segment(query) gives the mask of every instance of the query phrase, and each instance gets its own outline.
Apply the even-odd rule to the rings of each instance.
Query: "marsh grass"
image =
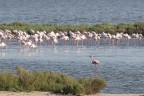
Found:
[[[46,71],[42,72],[40,72],[34,71],[36,72],[27,71],[24,69],[18,66],[16,68],[16,74],[12,74],[11,72],[1,72],[0,75],[0,90],[3,91],[28,91],[26,92],[33,91],[47,91],[60,94],[74,94],[72,95],[81,94],[93,94],[98,92],[104,88],[106,84],[105,80],[98,78],[82,79],[78,80],[66,75],[58,73],[54,73]]]
[[[85,24],[77,25],[62,25],[46,24],[29,24],[22,22],[14,22],[12,23],[8,23],[0,24],[0,29],[3,30],[8,29],[12,31],[16,29],[18,30],[27,31],[25,32],[30,32],[31,28],[32,29],[36,31],[38,30],[39,31],[44,31],[48,32],[52,31],[56,32],[61,31],[74,31],[78,30],[82,32],[84,31],[88,31],[90,32],[94,31],[98,33],[104,32],[103,31],[108,33],[115,34],[116,32],[120,32],[127,33],[131,35],[133,33],[140,33],[144,35],[144,22],[136,22],[132,24],[131,22],[131,24],[127,23],[122,23],[115,25],[117,24],[105,23],[98,24],[92,25]]]
[[[106,86],[105,80],[104,80],[100,78],[97,77],[95,78],[81,79],[77,81],[84,87],[84,93],[87,94],[93,94],[97,93]]]

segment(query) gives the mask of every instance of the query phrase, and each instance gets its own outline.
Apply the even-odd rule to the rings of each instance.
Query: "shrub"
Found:
[[[53,73],[48,71],[40,72],[31,72],[27,71],[24,69],[18,66],[16,68],[16,74],[12,74],[11,72],[6,72],[0,73],[0,90],[7,91],[48,91],[56,93],[67,94],[72,94],[74,95],[83,93],[84,94],[91,94],[99,92],[100,90],[104,88],[105,84],[105,82],[104,80],[99,78],[83,79],[77,80],[69,76],[67,76],[63,74],[57,73]]]
[[[18,82],[17,84],[18,80],[17,76],[16,76],[9,72],[3,72],[1,73],[0,74],[0,90],[9,90],[13,91],[18,89]]]
[[[93,94],[97,93],[101,90],[106,86],[106,84],[105,80],[97,77],[97,78],[81,79],[80,78],[79,83],[83,85],[82,86],[86,89],[84,89],[85,94]]]

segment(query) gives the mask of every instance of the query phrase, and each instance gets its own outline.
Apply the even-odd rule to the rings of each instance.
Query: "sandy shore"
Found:
[[[0,96],[62,96],[64,95],[59,95],[53,94],[49,92],[36,92],[38,91],[30,92],[16,92],[4,91],[0,91]],[[84,95],[87,96],[144,96],[144,94],[107,94],[99,93],[95,95]],[[70,96],[70,95],[66,95],[69,96]],[[72,96],[73,95],[71,95],[71,96]],[[83,96],[83,95],[82,94],[82,96]]]

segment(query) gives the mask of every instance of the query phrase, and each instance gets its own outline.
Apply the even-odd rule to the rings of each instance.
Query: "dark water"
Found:
[[[123,22],[131,23],[140,21],[144,21],[144,8],[143,3],[144,5],[144,0],[0,0],[0,23],[7,23],[17,21],[21,21],[29,23],[38,23],[42,24],[46,23],[59,24],[95,24],[103,22],[119,23]]]
[[[54,47],[50,46],[42,46],[37,48],[37,49],[22,48],[16,44],[18,43],[14,41],[10,43],[9,42],[8,48],[7,48],[1,52],[0,57],[0,71],[9,70],[10,70],[14,71],[16,66],[18,65],[28,70],[48,70],[54,72],[61,72],[72,76],[76,78],[88,77],[92,77],[97,76],[106,79],[107,83],[107,87],[103,90],[102,89],[102,93],[144,93],[144,69],[144,44],[138,46],[138,45],[134,46],[136,45],[127,46],[129,45],[122,46],[118,46],[98,45],[92,45],[90,46],[86,45],[77,47],[75,46],[69,45],[61,46],[63,45],[58,45]],[[98,68],[96,72],[96,68],[94,65],[90,64],[91,61],[89,57],[91,54],[100,61],[100,66],[99,64]]]

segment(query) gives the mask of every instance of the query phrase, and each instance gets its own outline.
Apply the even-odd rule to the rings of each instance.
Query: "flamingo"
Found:
[[[78,48],[79,41],[81,40],[81,39],[79,35],[76,35],[75,39],[75,43]]]
[[[0,46],[2,49],[7,47],[7,44],[3,42],[1,44],[0,42]]]
[[[82,43],[82,47],[83,45],[83,41],[87,39],[85,35],[83,34],[81,34],[80,36]]]
[[[106,41],[108,37],[108,34],[104,32],[101,33],[101,38],[104,40],[102,40],[105,45],[106,43]]]
[[[37,47],[35,44],[31,44],[30,47],[34,49]]]
[[[39,39],[40,47],[43,41],[42,37],[40,37]]]
[[[0,42],[1,52],[3,52],[3,49],[7,47],[7,44],[3,42],[1,44]]]
[[[29,47],[33,44],[31,40],[30,39],[27,43],[26,41],[26,45]]]
[[[94,57],[91,55],[90,54],[91,64],[97,65],[101,63],[97,60],[92,58]]]
[[[94,32],[93,35],[93,37],[92,40],[93,38],[95,45],[97,41],[98,45],[100,41],[100,36],[98,36],[98,34]]]
[[[98,71],[98,67],[95,65],[99,65],[100,63],[97,59],[93,59],[93,56],[91,55],[90,54],[91,64],[94,64],[96,68],[96,71]]]
[[[64,46],[66,42],[67,41],[69,40],[69,37],[64,35],[64,37],[63,35],[60,39],[62,40],[63,44]]]

